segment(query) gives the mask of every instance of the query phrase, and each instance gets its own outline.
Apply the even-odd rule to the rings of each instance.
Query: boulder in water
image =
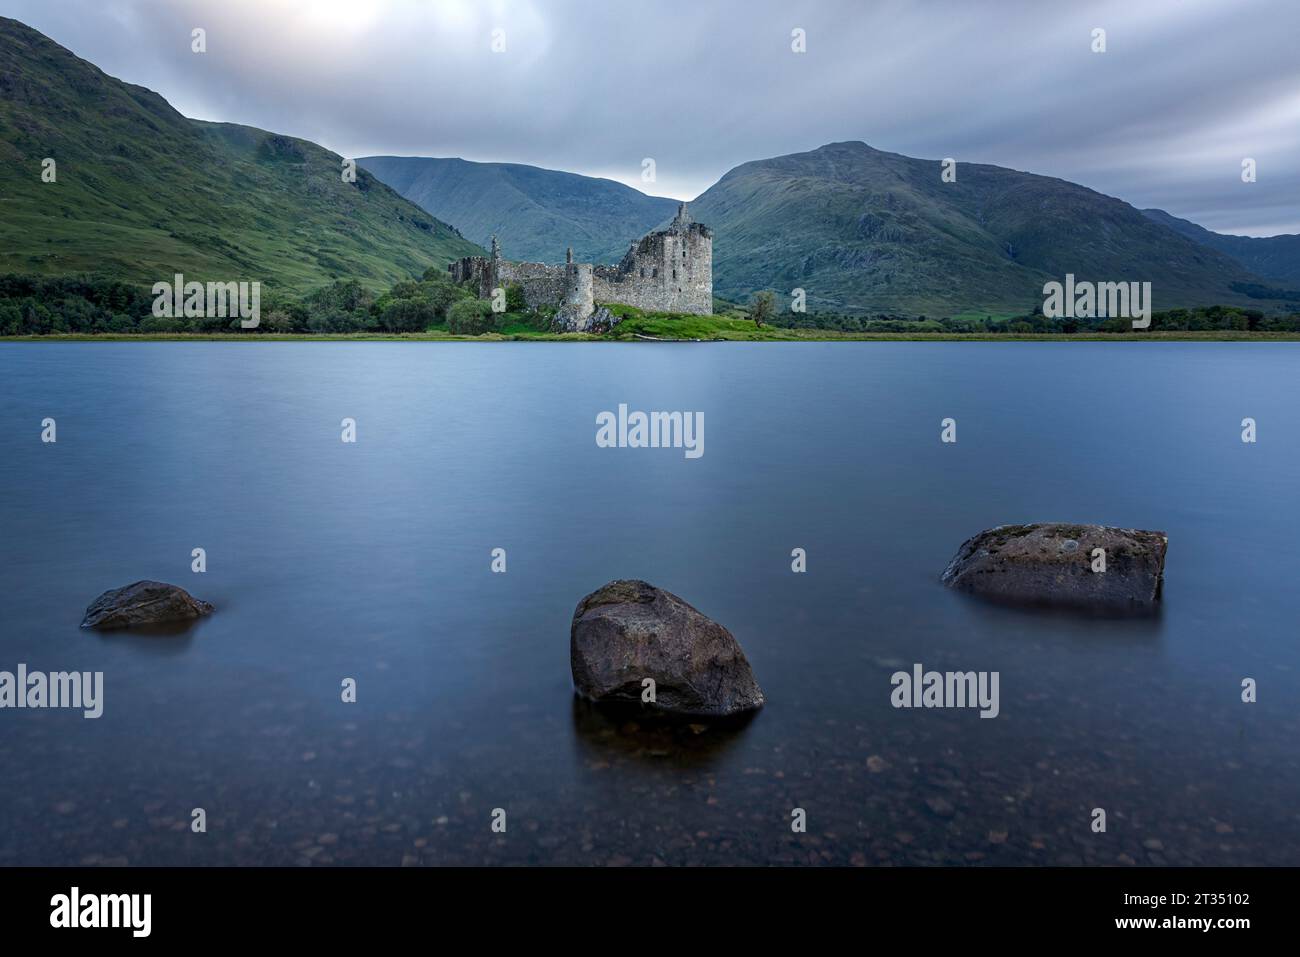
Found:
[[[626,703],[665,715],[727,717],[759,709],[765,700],[741,647],[729,631],[675,595],[640,580],[616,580],[583,598],[576,608],[571,626],[571,670],[577,694],[598,703]],[[654,680],[654,702],[644,702],[645,679]]]
[[[943,574],[942,581],[949,587],[1009,603],[1067,607],[1108,612],[1152,612],[1161,598],[1167,539],[1165,532],[1060,523],[1039,523],[1026,525],[1003,525],[982,532],[963,543]]]
[[[139,581],[120,588],[104,592],[87,609],[80,627],[105,629],[126,628],[195,619],[213,612],[213,605],[195,598],[179,586],[153,581]]]

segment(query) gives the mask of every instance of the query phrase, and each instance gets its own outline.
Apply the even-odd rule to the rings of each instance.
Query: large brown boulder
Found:
[[[667,715],[725,717],[760,708],[765,700],[741,647],[729,631],[675,595],[639,580],[616,580],[583,598],[575,610],[571,631],[571,670],[577,694],[599,703],[628,703]],[[654,680],[655,702],[643,702],[644,679]]]
[[[213,609],[213,604],[193,598],[189,593],[175,585],[153,581],[139,581],[120,588],[104,592],[87,609],[80,627],[107,629],[124,628],[190,620],[209,614]]]
[[[963,543],[943,574],[942,581],[950,587],[994,599],[1014,603],[1066,607],[1107,612],[1145,612],[1153,610],[1161,597],[1167,540],[1165,532],[1058,523],[1000,526],[982,532]],[[1093,569],[1101,567],[1094,549],[1104,549],[1104,571]]]

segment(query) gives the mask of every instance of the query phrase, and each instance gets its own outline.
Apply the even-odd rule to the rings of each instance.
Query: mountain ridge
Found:
[[[504,256],[513,260],[563,263],[567,248],[573,247],[575,258],[583,262],[616,263],[632,241],[672,218],[679,201],[646,194],[613,180],[517,163],[485,163],[457,158],[377,156],[360,157],[357,163],[431,214],[455,226],[470,239],[485,246],[494,234],[501,238]]]
[[[1142,209],[1142,213],[1153,220],[1173,229],[1193,241],[1220,251],[1264,279],[1287,284],[1294,288],[1300,287],[1300,234],[1283,234],[1267,237],[1252,237],[1221,233],[1210,230],[1192,221],[1177,217],[1161,209]]]
[[[1200,245],[1153,221],[1125,202],[1065,180],[985,164],[957,163],[956,182],[941,182],[941,163],[878,150],[861,141],[841,141],[807,151],[743,163],[729,171],[690,205],[694,217],[714,228],[714,293],[737,300],[766,287],[787,296],[795,287],[805,289],[810,307],[828,311],[938,315],[966,312],[1022,313],[1042,305],[1042,284],[1071,274],[1094,281],[1152,280],[1156,307],[1256,303],[1233,286],[1257,283],[1260,279],[1223,254]]]
[[[341,158],[312,142],[241,125],[188,119],[152,90],[114,78],[16,19],[0,18],[0,208],[0,271],[42,273],[105,272],[121,278],[153,281],[186,271],[201,279],[255,279],[271,286],[301,290],[352,277],[379,288],[481,249],[360,169],[354,183],[343,182]],[[54,159],[54,182],[42,182],[43,160]]]

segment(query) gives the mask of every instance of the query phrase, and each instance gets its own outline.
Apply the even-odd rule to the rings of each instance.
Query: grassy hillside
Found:
[[[572,246],[578,262],[617,263],[632,241],[672,218],[676,210],[677,200],[649,196],[614,181],[518,164],[479,163],[456,159],[377,156],[363,158],[358,162],[380,179],[433,215],[453,225],[474,241],[486,246],[494,234],[500,238],[505,258],[524,261],[563,263],[567,246]]]
[[[1211,231],[1197,224],[1157,209],[1143,210],[1144,215],[1176,231],[1195,242],[1213,248],[1237,261],[1245,268],[1259,276],[1294,289],[1300,288],[1300,235],[1288,234],[1269,237],[1251,237],[1223,234]]]
[[[1149,219],[1128,204],[1065,181],[992,166],[958,163],[956,182],[942,183],[940,163],[878,151],[860,142],[834,143],[809,152],[748,163],[732,170],[691,205],[693,217],[713,227],[715,293],[738,300],[767,287],[786,297],[794,287],[806,289],[809,310],[926,315],[1023,313],[1042,303],[1043,282],[1063,279],[1067,272],[1090,281],[1151,281],[1155,309],[1222,303],[1275,307],[1252,300],[1233,286],[1261,282],[1236,262]]]
[[[276,288],[302,290],[347,277],[377,288],[479,250],[476,246],[360,169],[354,184],[342,181],[340,157],[312,143],[242,126],[190,121],[150,90],[114,79],[32,29],[12,19],[0,18],[0,272],[58,274],[93,271],[152,283],[180,271],[197,280],[248,279]],[[41,182],[42,158],[57,161],[57,181]]]

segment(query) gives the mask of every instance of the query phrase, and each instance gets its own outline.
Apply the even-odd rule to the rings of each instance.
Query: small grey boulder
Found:
[[[946,586],[1009,603],[1065,607],[1108,612],[1152,612],[1161,597],[1167,537],[1164,532],[1059,523],[999,526],[982,532],[963,543],[941,577]]]
[[[124,628],[190,620],[213,612],[213,605],[195,598],[179,586],[153,581],[139,581],[120,588],[104,592],[88,607],[80,627],[107,629]]]
[[[729,631],[675,595],[639,580],[616,580],[582,599],[575,610],[571,631],[571,670],[576,691],[583,697],[599,703],[628,703],[667,715],[729,717],[761,708],[765,700],[741,647]],[[642,701],[645,678],[654,680],[655,702]]]

